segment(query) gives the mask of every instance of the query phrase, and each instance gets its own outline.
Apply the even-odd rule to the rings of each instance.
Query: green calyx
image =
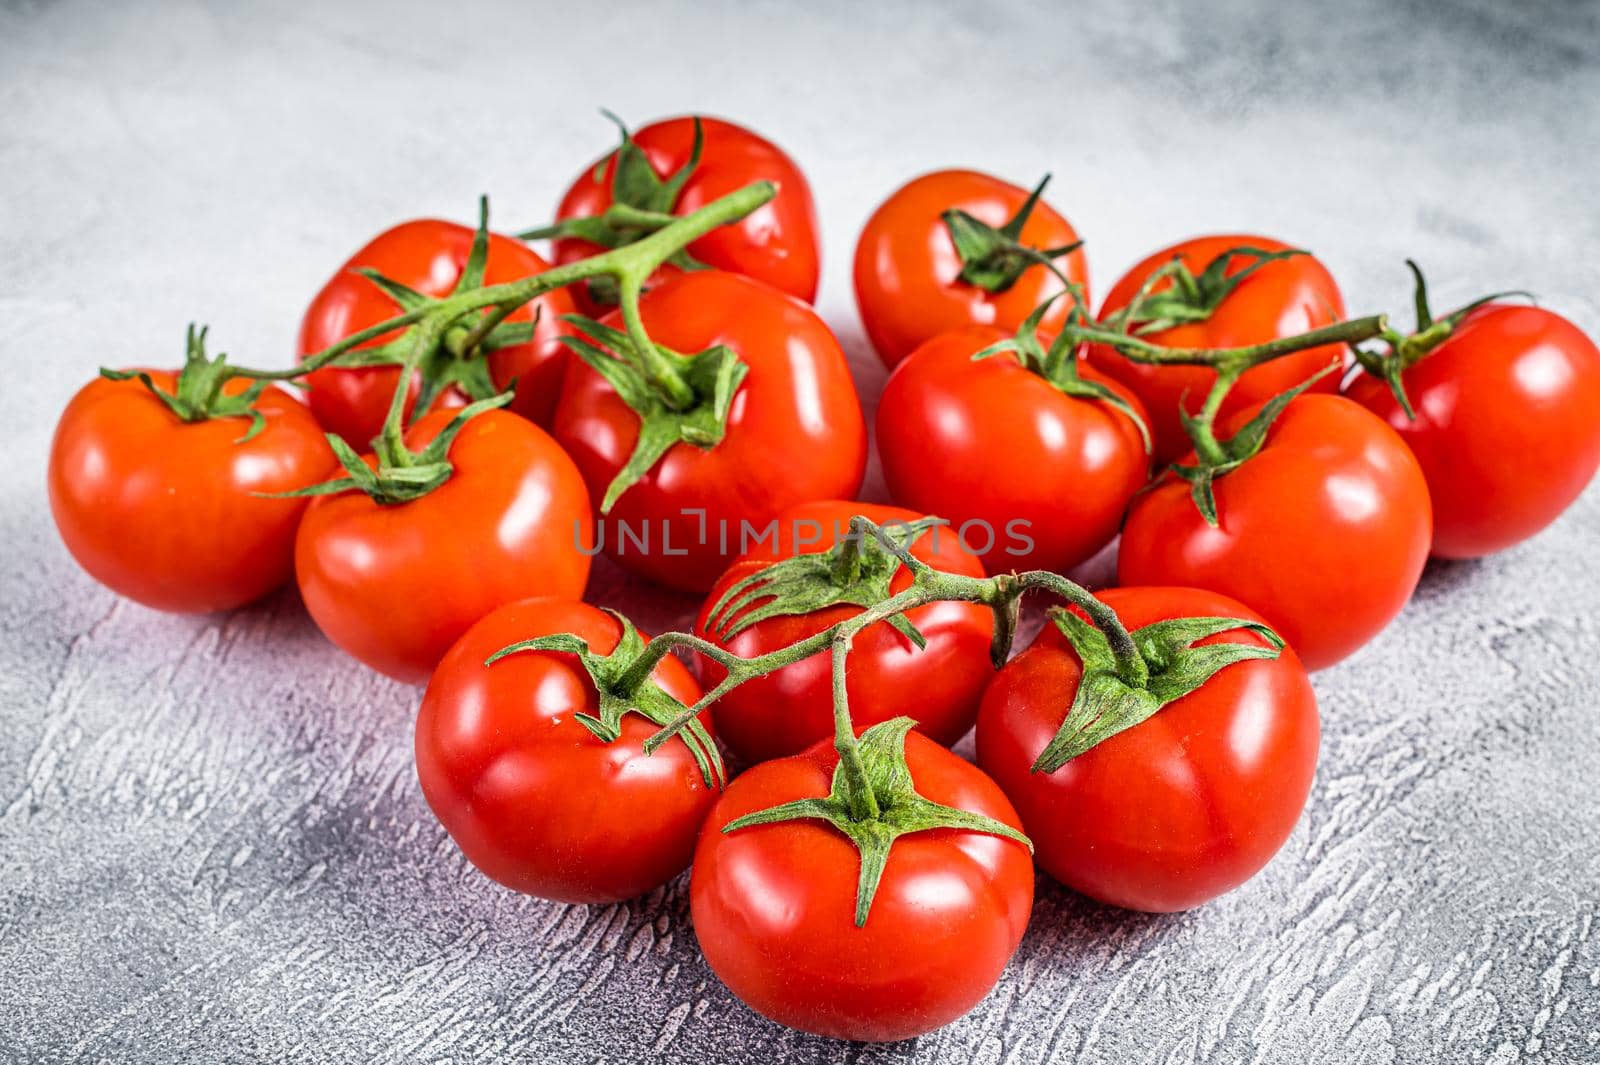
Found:
[[[1016,335],[989,346],[973,355],[974,362],[1007,352],[1014,355],[1024,368],[1039,376],[1064,395],[1106,403],[1129,418],[1138,429],[1147,455],[1151,452],[1153,445],[1150,429],[1144,418],[1119,394],[1104,383],[1087,379],[1080,374],[1078,358],[1081,346],[1070,328],[1057,335],[1046,350],[1039,338],[1038,331],[1046,312],[1062,294],[1058,293],[1033,310],[1020,326]],[[1081,303],[1069,315],[1069,322],[1075,322],[1082,316]]]
[[[1409,419],[1415,420],[1416,414],[1403,385],[1403,374],[1447,340],[1472,312],[1493,301],[1513,297],[1533,298],[1529,293],[1518,290],[1500,292],[1479,298],[1437,319],[1432,314],[1424,275],[1415,261],[1407,259],[1406,264],[1414,278],[1415,331],[1405,335],[1392,328],[1386,328],[1379,338],[1387,345],[1385,351],[1370,351],[1353,344],[1347,346],[1362,369],[1384,381]]]
[[[609,654],[595,654],[584,640],[572,634],[548,635],[514,643],[492,654],[484,663],[487,668],[506,656],[533,651],[574,654],[593,682],[597,695],[597,714],[575,714],[578,721],[602,743],[615,743],[620,737],[620,721],[625,714],[635,713],[658,725],[666,725],[688,709],[647,675],[634,681],[631,668],[645,652],[645,642],[632,622],[617,612],[609,611],[619,622],[623,631],[617,645]],[[724,787],[727,778],[720,753],[703,724],[695,717],[677,735],[691,751],[707,787]],[[646,748],[647,756],[655,748]]]
[[[402,444],[381,435],[374,444],[379,461],[375,470],[337,434],[327,434],[326,438],[344,470],[345,476],[294,491],[270,494],[270,498],[304,497],[335,494],[353,490],[362,491],[380,505],[402,504],[420,498],[444,484],[454,473],[447,453],[455,439],[470,420],[483,412],[505,406],[514,396],[508,391],[461,408],[452,419],[421,452],[412,453]]]
[[[867,608],[889,597],[891,582],[902,566],[901,554],[930,529],[946,523],[942,518],[926,518],[910,523],[891,522],[870,531],[853,526],[829,551],[797,555],[779,560],[729,587],[713,606],[707,617],[707,630],[724,643],[751,626],[773,617],[803,615],[835,605],[847,604]],[[902,613],[884,620],[920,650],[926,646],[925,638]]]
[[[1198,689],[1219,671],[1239,661],[1278,658],[1285,642],[1266,625],[1230,617],[1179,618],[1153,623],[1130,634],[1149,671],[1143,680],[1122,676],[1105,633],[1070,610],[1052,608],[1051,619],[1075,650],[1082,664],[1082,676],[1063,724],[1032,765],[1032,772],[1050,773],[1112,736],[1140,724],[1164,706]],[[1269,642],[1266,647],[1234,642],[1196,645],[1201,639],[1236,630],[1251,631]]]
[[[612,250],[635,242],[676,220],[675,210],[683,189],[701,162],[704,140],[701,118],[693,118],[694,137],[689,160],[671,175],[658,174],[641,148],[634,141],[626,124],[616,115],[602,109],[602,114],[617,126],[622,140],[616,150],[611,189],[613,203],[600,215],[570,219],[517,234],[523,240],[575,238]],[[614,279],[601,277],[588,281],[590,294],[599,304],[610,306],[619,302],[620,294]],[[681,248],[665,261],[684,269],[701,269],[705,267]],[[596,184],[603,180],[607,159],[602,159],[592,174]]]
[[[392,300],[401,313],[416,313],[420,320],[386,343],[354,350],[340,360],[341,367],[404,366],[413,362],[419,384],[412,415],[413,420],[428,412],[439,395],[454,387],[472,400],[486,400],[501,391],[492,380],[485,355],[503,348],[531,342],[538,322],[505,322],[517,305],[493,306],[454,315],[426,329],[427,343],[417,347],[430,311],[438,307],[440,316],[447,314],[443,306],[462,295],[483,289],[489,245],[487,197],[481,197],[478,226],[461,274],[450,292],[438,298],[425,295],[368,267],[357,267],[354,272],[367,279]]]
[[[997,820],[973,812],[933,802],[918,794],[905,760],[905,736],[916,724],[911,718],[901,717],[873,726],[861,734],[858,742],[864,782],[856,783],[842,761],[835,770],[828,797],[796,800],[739,817],[722,828],[725,833],[795,820],[823,820],[849,838],[860,856],[854,923],[858,928],[865,925],[894,841],[907,834],[943,828],[997,835],[1033,849],[1025,835]],[[858,812],[865,804],[873,811],[864,817]],[[869,794],[856,794],[863,787]]]
[[[1252,274],[1270,263],[1310,253],[1300,249],[1273,251],[1242,245],[1225,250],[1217,256],[1196,276],[1181,258],[1175,257],[1149,276],[1129,303],[1104,321],[1104,326],[1142,336],[1163,331],[1181,325],[1206,321],[1238,286]],[[1249,260],[1245,267],[1230,274],[1228,269],[1239,259]],[[1161,281],[1171,281],[1166,287],[1156,290]]]
[[[158,387],[148,372],[100,369],[101,377],[115,381],[136,379],[182,421],[192,423],[216,418],[235,417],[249,418],[251,424],[234,443],[242,444],[254,438],[265,427],[265,417],[256,405],[268,382],[258,379],[242,392],[231,395],[223,393],[224,385],[235,375],[234,368],[227,365],[225,352],[213,358],[207,356],[205,344],[208,329],[191,323],[187,330],[185,363],[178,373],[173,392],[167,392]]]
[[[1179,418],[1196,447],[1197,462],[1192,465],[1173,464],[1170,469],[1174,474],[1189,482],[1193,501],[1208,524],[1214,527],[1220,526],[1213,487],[1216,479],[1238,468],[1260,451],[1271,426],[1292,401],[1317,382],[1338,368],[1336,364],[1329,364],[1301,383],[1269,400],[1258,413],[1226,440],[1215,437],[1213,426],[1222,399],[1239,374],[1220,374],[1201,414],[1191,415],[1180,401]]]
[[[1071,289],[1074,285],[1053,261],[1081,247],[1081,241],[1055,248],[1041,249],[1021,243],[1022,232],[1050,178],[1047,173],[1006,225],[996,228],[957,208],[946,209],[941,216],[962,263],[957,279],[995,294],[1006,292],[1032,267],[1041,266],[1049,270]]]
[[[585,337],[564,336],[561,341],[605,380],[640,417],[639,435],[633,452],[607,488],[599,510],[607,514],[619,497],[648,473],[670,448],[681,442],[706,451],[717,446],[725,435],[731,402],[749,368],[729,347],[719,345],[695,354],[684,355],[585,317],[573,315],[562,319],[580,330]],[[671,382],[688,400],[678,405],[663,385]]]

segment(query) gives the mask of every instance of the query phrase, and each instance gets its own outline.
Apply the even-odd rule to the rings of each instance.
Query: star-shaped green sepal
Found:
[[[1012,288],[1025,272],[1036,265],[1052,271],[1069,288],[1073,284],[1055,263],[1056,259],[1069,254],[1081,247],[1081,241],[1058,247],[1041,249],[1022,243],[1022,232],[1050,178],[1048,173],[1030,194],[1012,218],[1001,227],[993,227],[960,208],[949,208],[941,216],[962,263],[958,279],[996,295]]]

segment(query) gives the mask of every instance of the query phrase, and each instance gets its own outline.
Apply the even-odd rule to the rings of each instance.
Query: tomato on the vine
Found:
[[[298,357],[302,360],[355,333],[401,314],[394,299],[356,269],[369,268],[427,297],[449,295],[463,274],[476,234],[471,227],[432,219],[408,221],[379,234],[348,259],[320,290],[307,309],[299,332]],[[534,323],[532,340],[472,357],[486,358],[491,379],[499,390],[516,384],[516,396],[509,409],[548,426],[567,358],[559,338],[569,331],[560,318],[575,311],[572,298],[564,289],[546,293],[509,314],[507,323]],[[326,366],[306,376],[311,410],[326,430],[337,434],[358,451],[365,450],[381,428],[399,380],[400,370],[396,365]],[[487,286],[514,281],[549,270],[549,264],[528,246],[509,237],[490,233],[483,281]],[[440,393],[432,409],[463,406],[468,399],[454,386]],[[420,375],[413,375],[405,413],[410,421],[420,386]],[[381,336],[361,346],[370,349],[395,339],[398,333]]]
[[[438,488],[408,502],[380,503],[358,490],[318,497],[305,512],[296,541],[295,564],[300,591],[313,620],[334,643],[374,669],[406,682],[424,681],[453,642],[472,624],[502,604],[535,595],[574,599],[582,596],[590,568],[593,531],[587,494],[578,470],[550,436],[523,417],[492,409],[467,421],[448,452],[454,473]],[[406,445],[419,449],[433,440],[450,421],[454,412],[434,410],[405,433]]]
[[[749,368],[726,410],[724,437],[706,448],[682,441],[673,444],[640,478],[617,497],[600,525],[601,546],[623,565],[671,587],[704,592],[728,564],[769,530],[780,512],[802,501],[852,497],[861,483],[866,459],[866,428],[843,351],[827,325],[804,303],[754,279],[720,271],[693,271],[677,275],[643,295],[639,316],[655,344],[686,354],[726,345]],[[574,359],[566,376],[552,432],[578,465],[598,506],[633,454],[640,438],[641,414],[592,366]],[[621,311],[608,315],[603,324],[622,328]]]
[[[1248,254],[1230,256],[1211,276],[1205,272],[1233,249],[1250,249],[1270,255],[1284,255],[1294,250],[1282,242],[1262,236],[1222,235],[1190,239],[1154,253],[1130,269],[1111,290],[1100,309],[1102,322],[1128,310],[1155,273],[1180,264],[1189,276],[1204,282],[1180,297],[1170,276],[1158,280],[1143,295],[1161,297],[1176,315],[1149,321],[1136,314],[1127,326],[1150,343],[1179,348],[1229,348],[1250,346],[1333,324],[1344,317],[1344,301],[1336,282],[1323,264],[1308,253],[1270,259]],[[1181,457],[1190,446],[1179,417],[1180,403],[1191,413],[1197,412],[1217,374],[1208,367],[1138,363],[1107,346],[1093,345],[1088,358],[1095,366],[1122,382],[1139,397],[1151,420],[1156,464],[1165,465]],[[1220,414],[1224,419],[1303,382],[1328,365],[1340,365],[1345,353],[1340,344],[1330,344],[1297,352],[1248,369],[1225,398]],[[1313,392],[1337,392],[1337,380],[1331,375],[1310,387]],[[1205,316],[1145,332],[1151,326],[1186,315]]]
[[[1060,274],[1080,287],[1081,298],[1087,301],[1087,264],[1073,226],[1035,193],[979,172],[955,169],[928,173],[902,186],[874,211],[857,242],[854,260],[854,286],[864,328],[878,354],[891,368],[932,337],[966,326],[992,326],[1012,333],[1041,304],[1067,290]],[[1043,332],[1058,333],[1074,304],[1070,295],[1061,295],[1042,321]],[[1012,233],[1004,230],[1020,216],[1024,223]]]
[[[1079,656],[1057,626],[1049,623],[1032,646],[1001,669],[985,693],[977,727],[978,764],[994,778],[1018,809],[1040,866],[1058,881],[1101,902],[1138,910],[1166,912],[1192,908],[1234,888],[1256,874],[1285,843],[1307,800],[1319,748],[1318,712],[1306,671],[1289,648],[1275,658],[1234,662],[1144,720],[1107,738],[1049,773],[1031,769],[1067,717],[1084,672]],[[1123,587],[1098,595],[1130,630],[1173,618],[1221,617],[1260,622],[1259,616],[1230,598],[1191,588]],[[1242,643],[1267,647],[1261,635],[1240,628],[1198,640],[1198,644]]]
[[[1569,321],[1543,308],[1492,303],[1469,312],[1441,343],[1402,371],[1401,382],[1416,416],[1410,417],[1382,379],[1364,373],[1351,383],[1347,395],[1386,421],[1414,452],[1428,484],[1433,516],[1432,554],[1445,558],[1474,558],[1512,546],[1543,529],[1580,495],[1600,466],[1600,349]]]
[[[850,839],[825,821],[793,820],[723,831],[735,819],[779,804],[828,796],[838,756],[826,740],[798,755],[762,763],[734,779],[707,817],[694,857],[690,888],[693,925],[706,961],[733,993],[759,1013],[793,1028],[835,1038],[881,1041],[908,1039],[947,1024],[968,1011],[992,989],[1023,936],[1033,902],[1033,863],[1025,846],[1013,839],[947,827],[904,835],[894,841],[864,925],[854,924],[861,859]],[[914,731],[904,738],[905,763],[918,793],[933,802],[987,816],[1015,830],[1020,822],[1001,790],[982,771]]]
[[[851,517],[859,515],[892,530],[910,530],[924,515],[900,508],[846,501],[824,501],[795,506],[779,514],[777,534],[737,560],[717,580],[695,620],[696,634],[748,659],[813,636],[862,610],[851,595],[874,581],[874,598],[902,591],[911,584],[911,573],[867,537],[849,545]],[[920,649],[910,636],[885,621],[865,629],[853,642],[847,688],[853,723],[862,728],[900,716],[915,718],[922,733],[948,746],[970,729],[983,688],[992,672],[989,658],[993,613],[982,604],[942,601],[911,609],[904,617],[926,643]],[[738,685],[718,700],[712,709],[721,739],[746,762],[753,763],[796,753],[833,733],[830,657],[821,653]],[[757,575],[781,560],[839,552],[836,544],[859,551],[853,558],[841,557],[842,566],[855,562],[852,572],[839,574],[817,597],[823,603],[801,613],[769,613],[766,594],[743,600],[743,591],[759,586]],[[908,546],[911,554],[938,570],[974,577],[985,576],[981,563],[950,528],[934,526],[918,533]],[[726,670],[697,654],[697,671],[708,688],[723,679]]]
[[[610,654],[624,633],[618,619],[588,604],[556,599],[529,599],[502,606],[473,625],[449,650],[428,684],[416,724],[417,771],[426,800],[468,859],[489,877],[515,890],[558,901],[595,904],[635,897],[660,886],[688,866],[700,827],[715,797],[689,747],[677,738],[647,756],[641,745],[659,726],[636,712],[621,715],[615,740],[602,740],[579,719],[599,715],[596,685],[574,654],[550,650],[524,650],[485,664],[491,655],[524,640],[564,633],[579,637],[595,654]],[[701,693],[681,662],[667,655],[651,677],[670,696],[689,706]]]
[[[293,544],[306,499],[266,497],[323,480],[336,465],[319,425],[302,404],[279,388],[267,388],[250,406],[262,419],[253,436],[251,416],[216,417],[186,422],[138,379],[95,379],[77,393],[62,414],[53,438],[48,469],[49,499],[54,520],[70,553],[90,575],[119,594],[160,610],[201,613],[229,609],[253,601],[287,582],[293,573]],[[147,370],[152,385],[170,394],[176,391],[178,375],[167,370]],[[241,397],[251,383],[237,377],[222,387],[225,396]]]
[[[628,154],[630,167],[647,166],[651,175],[630,174],[626,183],[636,198],[661,198],[662,202],[624,204],[663,215],[684,215],[755,181],[772,181],[778,189],[772,200],[735,223],[717,228],[688,245],[686,252],[693,260],[710,267],[755,278],[808,303],[815,299],[819,279],[820,253],[816,213],[809,184],[795,162],[776,145],[744,127],[717,118],[699,117],[702,145],[695,159],[696,117],[686,116],[656,121],[626,135],[624,144],[585,170],[566,191],[557,210],[557,224],[600,217],[617,202],[615,184],[619,152]],[[558,266],[605,251],[603,246],[576,236],[562,236],[552,243],[552,258]],[[597,315],[608,309],[608,302],[596,300],[589,285],[579,285],[573,291],[586,314]],[[659,284],[680,270],[670,263],[658,270],[651,284]],[[668,186],[678,175],[684,175],[675,194]]]
[[[1103,399],[1068,393],[1008,351],[974,361],[973,355],[1010,335],[987,326],[955,330],[930,340],[896,368],[885,387],[877,409],[877,440],[890,495],[901,506],[950,519],[969,547],[981,554],[990,573],[1029,568],[1068,569],[1090,558],[1115,536],[1129,502],[1148,478],[1148,457],[1136,418]],[[1104,388],[1142,417],[1137,398],[1091,365],[1080,365],[1075,373],[1083,380]]]
[[[1342,396],[1303,394],[1289,402],[1267,431],[1261,451],[1214,481],[1217,526],[1207,524],[1185,481],[1169,473],[1134,501],[1122,533],[1117,578],[1121,585],[1171,585],[1204,588],[1231,597],[1259,612],[1292,646],[1309,670],[1325,668],[1351,654],[1391,621],[1411,597],[1427,558],[1432,529],[1428,491],[1419,463],[1392,428],[1363,408]],[[1256,412],[1244,409],[1230,420],[1235,430]]]

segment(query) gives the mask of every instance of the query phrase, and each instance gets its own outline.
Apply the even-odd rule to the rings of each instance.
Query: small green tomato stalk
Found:
[[[1012,288],[1026,271],[1036,265],[1043,266],[1058,278],[1070,292],[1078,288],[1057,266],[1055,260],[1070,254],[1082,246],[1081,241],[1054,248],[1036,248],[1022,242],[1022,232],[1052,175],[1046,174],[1011,219],[1002,226],[994,227],[957,208],[947,209],[941,217],[962,264],[958,279],[992,294],[1000,294]]]
[[[1228,618],[1190,618],[1161,622],[1130,633],[1111,609],[1079,585],[1047,570],[980,578],[937,571],[908,550],[936,521],[880,526],[858,515],[844,538],[827,552],[782,559],[730,589],[711,610],[712,629],[723,637],[766,618],[809,613],[822,606],[844,603],[862,606],[861,612],[816,634],[758,656],[744,658],[689,632],[664,632],[646,645],[627,636],[609,656],[596,656],[575,636],[553,636],[512,645],[488,660],[529,649],[577,653],[601,694],[601,727],[589,726],[603,740],[614,739],[620,713],[639,712],[662,727],[643,744],[649,754],[687,730],[691,749],[715,761],[715,749],[699,730],[698,716],[737,685],[823,652],[831,654],[835,751],[839,759],[828,796],[778,805],[729,822],[724,832],[800,819],[825,821],[851,840],[861,855],[854,923],[864,926],[893,844],[903,835],[942,827],[998,835],[1032,848],[1024,835],[994,819],[929,801],[917,792],[903,754],[906,734],[916,723],[903,717],[871,727],[857,737],[847,703],[847,663],[854,639],[874,623],[889,622],[920,647],[920,637],[904,618],[905,612],[940,600],[982,603],[996,615],[993,663],[998,669],[1009,657],[1021,596],[1034,589],[1059,597],[1077,612],[1057,612],[1056,622],[1079,651],[1085,674],[1059,732],[1040,756],[1034,771],[1050,772],[1192,691],[1233,662],[1277,656],[1283,642],[1263,626]],[[691,707],[676,703],[648,679],[664,656],[677,648],[699,652],[722,667],[726,676]],[[1200,639],[1239,629],[1261,632],[1270,642],[1268,648],[1231,643],[1194,646]],[[888,581],[903,566],[913,577],[908,587],[891,595]],[[709,787],[721,775],[701,763]]]
[[[250,419],[250,425],[236,443],[244,443],[254,438],[265,426],[265,418],[255,404],[269,382],[256,381],[243,391],[231,395],[224,392],[224,386],[238,371],[227,364],[227,355],[223,352],[212,358],[207,355],[205,345],[208,329],[191,323],[187,329],[185,363],[178,373],[173,391],[167,392],[158,387],[147,371],[123,371],[101,368],[100,376],[113,381],[138,380],[181,421],[193,423],[215,418],[242,417]]]
[[[1418,363],[1447,340],[1471,313],[1489,303],[1511,297],[1533,298],[1529,293],[1517,290],[1499,292],[1476,299],[1435,320],[1431,310],[1425,277],[1417,263],[1407,258],[1406,265],[1414,277],[1415,330],[1408,335],[1387,327],[1378,335],[1385,345],[1384,350],[1371,351],[1351,343],[1350,352],[1363,370],[1385,382],[1409,419],[1415,420],[1416,413],[1404,388],[1402,379],[1404,372]]]

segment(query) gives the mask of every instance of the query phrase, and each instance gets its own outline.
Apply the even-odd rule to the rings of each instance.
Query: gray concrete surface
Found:
[[[176,362],[184,323],[198,317],[237,359],[285,363],[303,303],[337,261],[378,228],[423,213],[466,218],[483,190],[507,225],[542,220],[572,172],[610,143],[598,104],[637,120],[693,108],[723,112],[769,133],[802,160],[818,190],[828,243],[822,310],[845,338],[870,401],[884,376],[864,349],[849,293],[847,256],[865,214],[899,181],[928,167],[967,163],[1026,181],[1051,168],[1054,200],[1086,234],[1098,286],[1159,243],[1201,230],[1258,229],[1316,248],[1343,281],[1353,311],[1406,307],[1404,255],[1430,265],[1443,301],[1516,285],[1599,332],[1600,8],[1574,2],[1073,5],[1034,11],[1017,4],[310,5],[7,0],[0,16],[0,656],[0,1061],[753,1061],[1216,1062],[1571,1062],[1600,1060],[1600,719],[1597,696],[1600,489],[1539,539],[1483,563],[1433,567],[1400,622],[1356,658],[1316,678],[1327,736],[1309,811],[1270,869],[1232,896],[1181,917],[1130,916],[1041,885],[1030,933],[999,988],[966,1019],[917,1042],[869,1049],[802,1037],[759,1019],[730,997],[697,956],[683,886],[609,909],[546,905],[502,891],[468,868],[425,808],[411,768],[410,721],[419,692],[375,678],[322,641],[291,594],[221,618],[168,618],[117,600],[74,569],[44,508],[43,463],[55,414],[99,363]],[[685,618],[689,602],[635,589],[609,573],[596,592],[656,627]]]

